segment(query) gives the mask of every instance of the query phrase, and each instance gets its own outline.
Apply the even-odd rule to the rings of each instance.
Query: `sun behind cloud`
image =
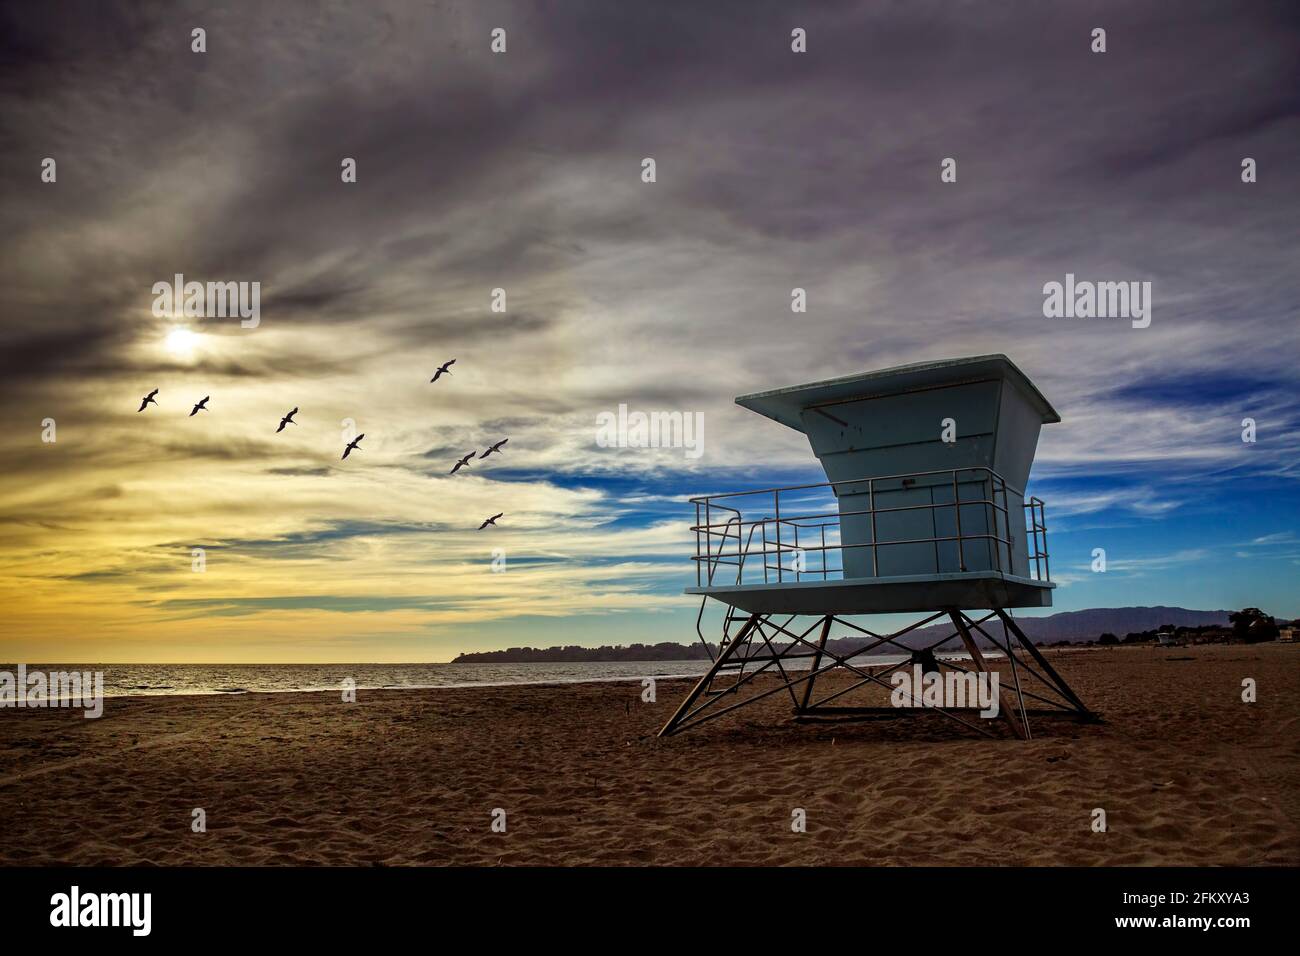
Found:
[[[163,346],[169,355],[178,359],[188,360],[193,359],[200,342],[201,336],[192,330],[184,327],[175,327],[168,332],[163,341]]]

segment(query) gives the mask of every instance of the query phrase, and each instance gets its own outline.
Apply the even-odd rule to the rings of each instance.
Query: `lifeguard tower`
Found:
[[[713,655],[701,625],[710,599],[726,608],[714,664],[659,733],[669,736],[774,694],[789,693],[795,719],[883,718],[937,711],[987,736],[997,735],[968,708],[853,707],[845,702],[854,691],[875,684],[891,689],[890,674],[919,662],[928,670],[982,672],[991,668],[974,635],[979,634],[1006,660],[1010,680],[1001,680],[1000,711],[1016,737],[1030,738],[1029,717],[1056,714],[1095,718],[1009,615],[1008,609],[1052,606],[1043,501],[1023,495],[1041,427],[1061,418],[1029,379],[1003,354],[909,365],[738,397],[736,403],[805,434],[828,479],[826,483],[695,497],[696,584],[685,593],[703,596],[696,632]],[[851,616],[926,612],[926,616],[899,630],[882,635],[845,619]],[[864,642],[850,653],[834,653],[827,643],[836,624]],[[942,620],[944,636],[910,648],[898,638]],[[833,669],[849,676],[849,682],[817,698],[817,680]],[[902,663],[871,665],[869,653],[884,645],[908,655]],[[967,658],[937,657],[942,647],[959,639]],[[814,618],[806,629],[794,622]]]

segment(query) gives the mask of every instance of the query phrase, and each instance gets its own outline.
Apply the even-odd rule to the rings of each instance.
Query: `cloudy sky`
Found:
[[[1047,501],[1058,609],[1156,603],[1300,615],[1300,406],[1297,369],[1300,307],[1300,6],[1258,2],[1101,2],[566,3],[5,4],[0,25],[0,572],[0,659],[101,661],[432,660],[500,646],[694,639],[687,495],[819,479],[804,438],[733,404],[736,394],[921,360],[1004,351],[1038,383],[1065,421],[1044,428],[1030,490]],[[1153,283],[1152,321],[1044,318],[1042,285],[1065,277]],[[261,282],[261,324],[153,315],[153,284],[178,274],[200,280]],[[595,417],[618,406],[704,415],[704,453],[598,447]],[[503,453],[448,476],[455,458],[508,436]],[[340,461],[346,419],[366,434],[360,451]],[[791,288],[807,289],[808,312],[791,312]],[[1090,52],[1092,28],[1106,28],[1107,53]],[[943,158],[957,159],[957,182],[940,182]],[[1109,555],[1105,575],[1088,570],[1096,547]],[[793,28],[807,30],[807,53],[791,52]],[[1257,160],[1258,182],[1241,182],[1244,157]],[[297,424],[276,435],[280,415],[297,405]],[[433,369],[453,357],[452,376],[430,385]],[[356,159],[357,182],[341,182],[343,159]],[[506,29],[506,53],[489,49],[495,27]],[[506,289],[506,312],[491,311],[492,289]],[[1257,420],[1257,442],[1241,441],[1245,417]],[[193,28],[206,30],[206,53],[191,51]],[[505,550],[506,572],[491,572],[492,548]],[[206,571],[191,570],[194,547],[206,549]],[[56,182],[42,182],[43,159],[56,160]],[[135,408],[156,387],[158,407]]]

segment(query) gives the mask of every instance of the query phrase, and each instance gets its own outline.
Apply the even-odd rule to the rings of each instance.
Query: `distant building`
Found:
[[[1278,628],[1278,641],[1285,643],[1293,643],[1296,641],[1295,634],[1296,628],[1292,626],[1287,626]]]

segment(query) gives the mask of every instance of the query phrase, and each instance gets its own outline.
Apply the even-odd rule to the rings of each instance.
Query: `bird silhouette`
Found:
[[[490,525],[495,526],[496,520],[504,515],[504,513],[499,513],[484,520],[482,524],[479,526],[478,530],[482,530]]]
[[[454,474],[461,468],[467,466],[469,461],[475,457],[476,452],[472,451],[457,462],[451,470],[450,474]]]
[[[293,416],[299,411],[298,407],[294,407],[291,411],[286,414],[280,421],[279,425],[276,431],[278,433],[283,430],[286,424],[297,424],[293,420]]]
[[[189,417],[193,417],[197,413],[202,410],[206,410],[206,402],[209,400],[210,396],[205,396],[201,401],[194,405]]]
[[[138,412],[144,411],[148,404],[158,404],[154,398],[160,389],[155,388],[146,396],[142,400]]]
[[[507,443],[509,439],[504,439],[491,445],[479,458],[484,459],[494,452],[500,452],[503,445]]]
[[[444,374],[450,375],[449,367],[454,364],[456,360],[452,359],[444,363],[441,367],[437,369],[433,378],[431,378],[430,383],[435,382]]]
[[[359,442],[365,437],[363,433],[359,435],[348,444],[341,458],[345,460],[353,449],[359,449]]]

